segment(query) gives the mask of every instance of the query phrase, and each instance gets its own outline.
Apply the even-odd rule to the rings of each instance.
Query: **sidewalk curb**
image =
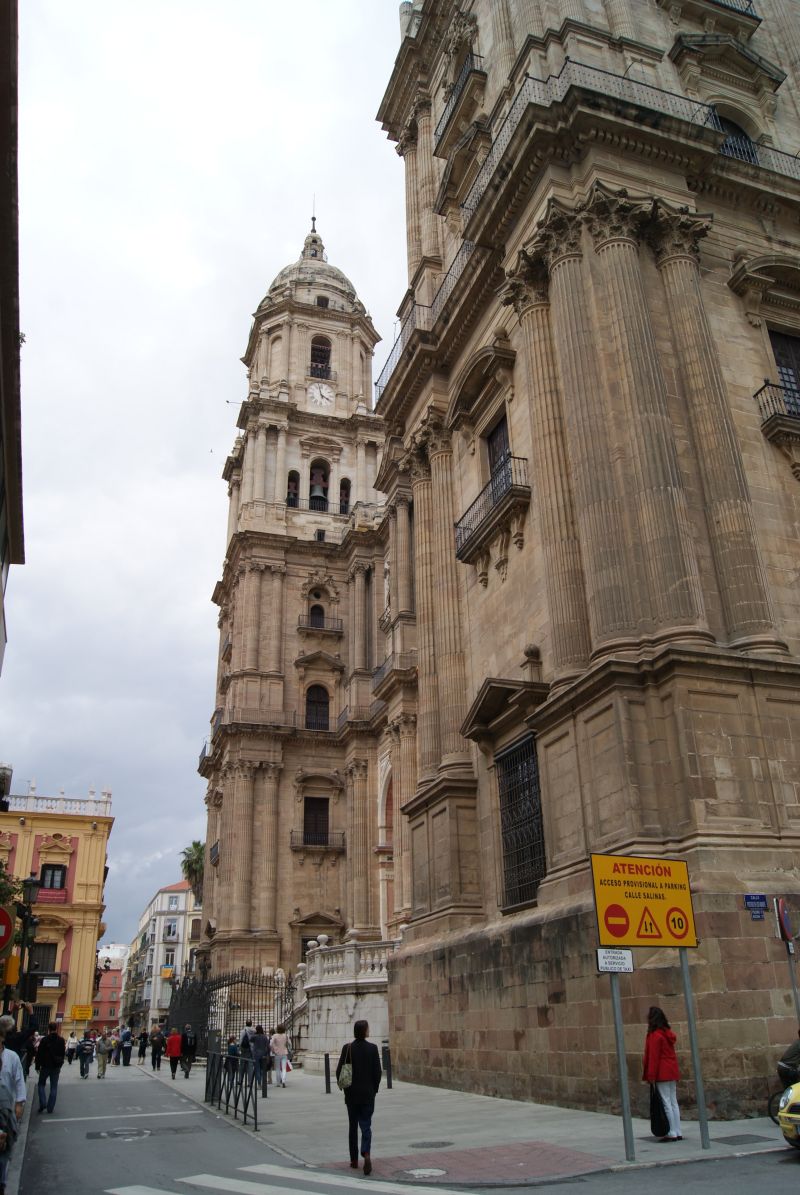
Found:
[[[32,1120],[33,1104],[37,1096],[37,1084],[35,1080],[29,1087],[26,1083],[26,1098],[22,1122],[9,1164],[6,1182],[6,1195],[18,1195],[28,1138]]]

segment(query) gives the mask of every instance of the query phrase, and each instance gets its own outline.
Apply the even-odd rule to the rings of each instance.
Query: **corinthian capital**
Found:
[[[417,129],[415,121],[411,121],[405,126],[400,134],[395,148],[399,156],[405,157],[406,153],[417,149]]]
[[[421,427],[414,437],[415,443],[425,448],[429,459],[440,453],[452,451],[451,436],[450,431],[444,427],[441,416],[437,410],[431,408],[426,415]]]
[[[595,183],[585,201],[578,208],[588,228],[597,249],[607,242],[615,240],[629,240],[637,242],[642,238],[644,226],[649,218],[652,206],[650,200],[632,200],[626,190],[613,191],[600,183]]]
[[[700,254],[699,245],[701,239],[708,235],[711,225],[712,215],[695,213],[685,206],[674,208],[659,199],[654,202],[646,230],[646,239],[653,250],[659,267],[670,259],[678,257],[690,258],[697,262]]]
[[[537,224],[537,232],[533,240],[526,248],[526,254],[530,259],[540,258],[550,270],[562,258],[581,255],[581,239],[582,221],[579,213],[567,207],[552,197],[548,202],[545,215]]]
[[[519,253],[515,267],[506,274],[506,280],[497,293],[502,305],[512,306],[520,318],[530,307],[548,302],[548,272],[542,256],[531,257],[523,250]]]
[[[401,466],[402,470],[410,476],[412,485],[430,479],[430,465],[425,448],[422,444],[416,444],[405,456]]]

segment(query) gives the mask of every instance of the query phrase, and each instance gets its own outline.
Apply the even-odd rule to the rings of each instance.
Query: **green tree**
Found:
[[[0,858],[0,906],[4,906],[11,905],[22,899],[22,890],[21,881],[9,873],[6,868],[5,864]]]
[[[201,841],[195,840],[182,851],[180,857],[182,875],[190,883],[197,904],[202,904],[205,852],[205,844]]]

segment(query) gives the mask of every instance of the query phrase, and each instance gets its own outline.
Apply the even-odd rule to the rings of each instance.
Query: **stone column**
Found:
[[[339,513],[339,478],[340,462],[338,456],[330,461],[328,484],[328,511],[334,513]]]
[[[491,16],[493,47],[493,64],[497,69],[497,80],[500,91],[506,86],[514,64],[514,42],[507,0],[492,0],[490,7]]]
[[[310,458],[308,450],[304,449],[301,451],[299,495],[301,502],[305,502],[307,508],[310,501]]]
[[[567,460],[562,412],[551,332],[547,273],[543,261],[533,261],[522,254],[516,270],[501,293],[501,302],[515,306],[524,336],[526,373],[528,377],[532,427],[531,463],[539,501],[539,510],[555,679],[561,679],[582,671],[587,666],[591,648],[584,578]]]
[[[582,256],[580,217],[552,199],[537,236],[527,251],[533,256],[542,255],[550,270],[553,337],[564,403],[564,418],[571,476],[575,487],[576,516],[580,538],[593,652],[632,643],[635,625],[631,594],[632,573],[626,566],[628,539],[615,483],[608,414],[597,367],[598,356],[587,299],[587,284]]]
[[[227,533],[226,546],[226,550],[237,530],[238,524],[240,489],[240,478],[234,477],[231,481],[229,488],[229,507]]]
[[[541,36],[544,30],[541,0],[518,0],[517,6],[518,16],[517,43],[521,46],[528,35]]]
[[[283,617],[285,565],[272,565],[271,569],[272,573],[272,607],[270,613],[270,624],[271,630],[268,669],[271,673],[281,674],[283,665]]]
[[[253,499],[263,501],[266,496],[266,464],[267,426],[259,423],[256,434],[253,495]]]
[[[634,40],[635,34],[632,16],[632,11],[633,6],[629,0],[603,0],[609,24],[610,30],[615,37]]]
[[[241,671],[245,666],[246,648],[245,624],[246,620],[245,606],[246,600],[246,566],[242,563],[237,570],[235,586],[231,601],[232,619],[232,641],[231,672]]]
[[[287,316],[284,322],[283,328],[284,332],[283,339],[283,356],[281,377],[281,381],[287,381],[292,376],[291,365],[291,361],[293,330],[293,321],[291,316]]]
[[[436,186],[432,143],[431,104],[429,98],[421,97],[417,100],[415,111],[417,124],[417,152],[419,183],[419,195],[422,256],[427,257],[441,258],[441,252],[437,219],[433,209]]]
[[[286,427],[277,427],[277,439],[275,463],[274,494],[274,502],[279,503],[284,503],[286,499],[287,489],[286,450]]]
[[[352,760],[348,767],[352,782],[352,833],[348,848],[351,863],[350,872],[353,894],[353,922],[352,929],[354,936],[370,928],[370,877],[369,872],[370,852],[369,848],[370,838],[368,790],[367,782],[368,765],[366,760]]]
[[[237,763],[234,767],[233,790],[233,811],[224,845],[226,852],[230,852],[233,871],[230,889],[230,929],[234,932],[250,932],[250,904],[252,880],[252,850],[254,765],[247,763]]]
[[[400,851],[402,867],[402,885],[405,911],[410,915],[412,904],[412,864],[409,819],[402,811],[415,794],[417,783],[417,766],[416,717],[412,714],[403,713],[399,719],[399,734],[401,790],[395,799],[400,808]],[[398,868],[395,862],[395,877],[398,873]]]
[[[259,771],[260,782],[259,793],[263,808],[263,834],[260,842],[253,835],[253,858],[252,867],[254,916],[252,928],[269,933],[277,933],[278,861],[280,854],[278,836],[278,789],[282,764],[277,762],[266,762],[261,765]]]
[[[777,634],[765,568],[760,555],[751,501],[714,336],[711,332],[702,295],[699,268],[699,240],[709,232],[710,218],[671,208],[662,201],[655,202],[647,236],[655,252],[668,303],[672,333],[679,358],[694,446],[703,488],[703,503],[727,632],[735,646],[786,649]]]
[[[366,670],[366,645],[365,598],[366,587],[365,582],[366,566],[362,561],[356,561],[352,570],[353,579],[351,621],[354,652],[354,670]]]
[[[438,422],[430,421],[425,432],[432,482],[434,549],[436,553],[436,599],[434,607],[436,654],[436,666],[439,679],[439,714],[440,740],[443,762],[467,757],[466,744],[459,732],[466,713],[466,678],[461,636],[461,624],[455,551],[452,470],[452,450],[449,433]]]
[[[390,571],[389,582],[389,603],[392,619],[396,618],[399,608],[398,566],[397,508],[394,503],[388,508],[389,528],[389,567]]]
[[[356,464],[356,501],[363,503],[366,499],[366,444],[362,437],[356,440],[357,463]]]
[[[242,477],[241,500],[242,505],[251,502],[253,498],[254,480],[254,462],[255,438],[254,433],[249,427],[246,432]]]
[[[434,625],[435,604],[433,559],[434,553],[433,515],[430,466],[424,453],[418,449],[409,460],[415,512],[414,537],[416,567],[416,602],[418,653],[418,726],[417,743],[418,777],[420,781],[430,780],[435,774],[441,759],[438,710],[439,694]]]
[[[400,732],[399,719],[389,724],[388,728],[391,745],[392,796],[393,797],[392,816],[393,886],[393,909],[389,911],[388,920],[397,919],[404,907],[402,862],[401,853],[401,827],[403,818],[401,812],[401,785]]]
[[[244,669],[255,671],[259,668],[259,642],[260,636],[263,564],[250,562],[247,571],[245,595],[244,628]]]
[[[403,613],[410,613],[413,609],[410,543],[410,528],[409,501],[406,495],[398,495],[395,503],[397,514],[397,536],[398,610]]]
[[[629,500],[637,526],[637,546],[641,551],[641,570],[646,581],[648,599],[641,613],[640,631],[670,638],[709,638],[685,495],[663,379],[640,268],[639,239],[651,205],[628,199],[625,192],[615,193],[596,183],[585,206],[586,220],[595,244],[602,280],[601,294],[609,317],[614,368],[613,390],[622,407]]]
[[[419,184],[417,164],[417,123],[413,122],[402,131],[396,147],[397,153],[403,158],[405,170],[405,189],[408,275],[410,283],[419,264],[422,252],[419,204]]]

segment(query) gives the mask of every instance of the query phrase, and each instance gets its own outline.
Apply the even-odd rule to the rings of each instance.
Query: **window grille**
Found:
[[[503,876],[503,903],[505,907],[522,904],[535,898],[539,883],[546,873],[546,860],[539,776],[535,740],[532,735],[495,757],[499,796]]]

